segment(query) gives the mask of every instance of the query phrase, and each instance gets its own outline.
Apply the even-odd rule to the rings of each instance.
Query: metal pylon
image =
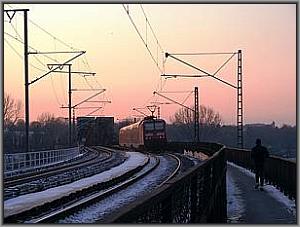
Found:
[[[244,148],[243,133],[243,101],[242,82],[242,51],[240,50],[238,50],[238,55],[237,74],[237,146],[241,148]]]
[[[198,87],[195,87],[195,104],[194,121],[195,126],[194,124],[195,133],[194,136],[195,142],[199,142],[199,106]]]

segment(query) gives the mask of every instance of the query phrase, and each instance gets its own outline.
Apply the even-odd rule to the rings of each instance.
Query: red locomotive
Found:
[[[150,150],[159,150],[163,148],[166,141],[166,124],[164,120],[160,119],[156,119],[152,117],[146,117],[140,121],[130,125],[124,127],[120,129],[119,136],[119,142],[120,146],[132,147],[141,149]]]

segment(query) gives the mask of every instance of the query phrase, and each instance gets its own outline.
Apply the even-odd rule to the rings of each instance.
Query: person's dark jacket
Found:
[[[260,145],[256,145],[256,146],[252,148],[251,153],[251,159],[255,162],[253,163],[257,166],[258,164],[259,166],[264,165],[265,161],[265,160],[269,155],[269,153],[266,147]]]

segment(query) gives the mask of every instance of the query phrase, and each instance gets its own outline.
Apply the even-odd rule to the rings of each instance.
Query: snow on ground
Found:
[[[241,218],[242,216],[245,211],[245,206],[243,200],[240,195],[241,195],[241,192],[237,185],[237,184],[234,180],[231,175],[227,173],[226,175],[227,189],[227,211],[228,223],[240,223]]]
[[[295,201],[291,200],[281,192],[275,187],[271,185],[265,185],[264,188],[264,190],[268,193],[275,199],[285,205],[290,212],[294,215],[296,215],[296,206]],[[246,169],[235,164],[231,162],[227,162],[228,164],[237,168],[242,172],[251,177],[255,178],[255,174],[249,170]]]
[[[24,195],[4,201],[4,217],[5,217],[25,211],[37,206],[44,204],[44,203],[53,201],[62,197],[70,194],[73,192],[87,188],[93,185],[119,176],[135,168],[144,164],[149,158],[143,154],[136,152],[126,152],[127,157],[126,161],[119,165],[101,173],[90,177],[81,179],[77,181],[57,187],[48,189],[44,191]]]
[[[153,190],[169,176],[174,170],[176,166],[173,159],[168,158],[160,155],[160,163],[158,167],[154,171],[147,175],[143,178],[135,183],[129,186],[125,189],[113,194],[99,202],[96,203],[82,210],[59,221],[60,224],[65,223],[94,223],[97,221],[105,221],[105,218],[113,212],[118,212],[118,210],[134,201],[148,193]]]

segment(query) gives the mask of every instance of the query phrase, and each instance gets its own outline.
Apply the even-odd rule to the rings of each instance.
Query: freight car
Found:
[[[111,145],[113,144],[114,122],[114,118],[112,117],[78,117],[77,120],[77,136],[78,142],[80,145],[89,146],[95,146],[100,145],[104,146],[107,145]]]
[[[164,120],[160,119],[156,119],[152,117],[146,117],[140,121],[130,125],[124,127],[120,129],[119,134],[119,142],[120,146],[132,147],[140,149],[151,150],[161,150],[164,146],[167,141],[166,138],[166,124]]]

